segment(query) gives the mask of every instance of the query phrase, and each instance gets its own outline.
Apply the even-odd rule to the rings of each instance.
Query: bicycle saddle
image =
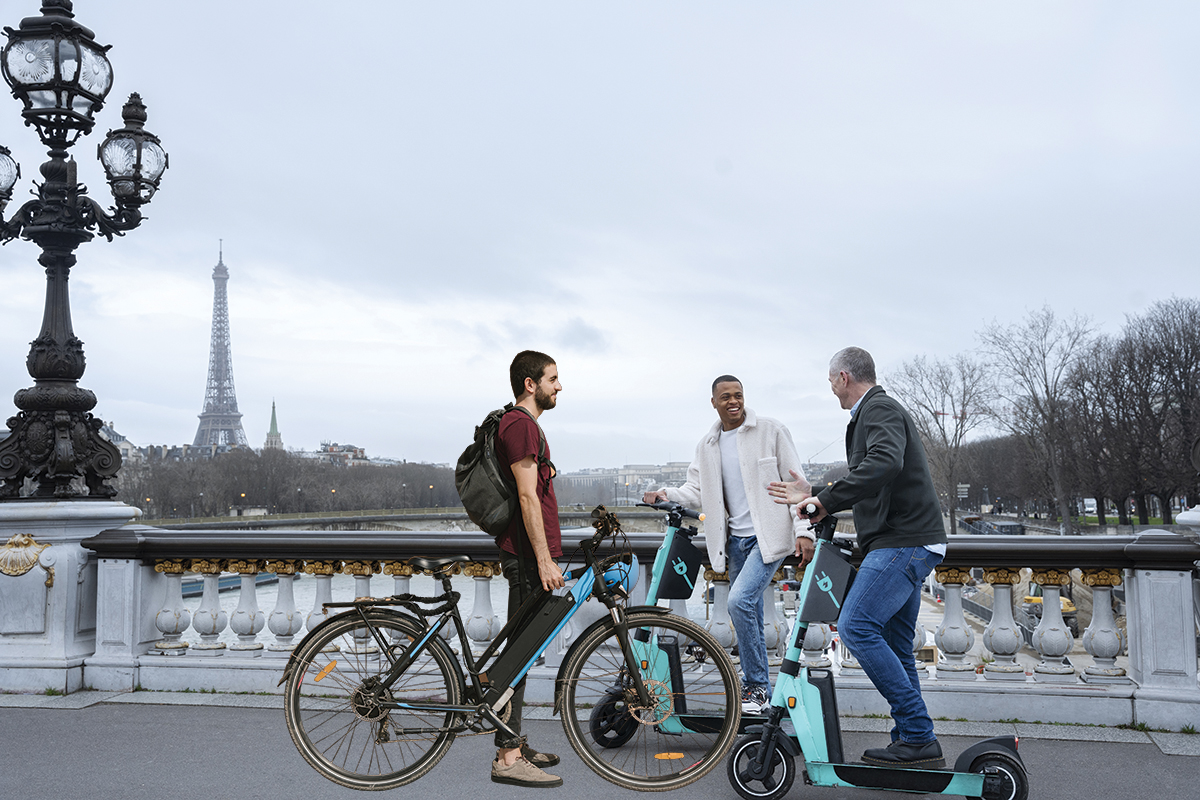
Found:
[[[407,559],[409,565],[416,569],[424,572],[435,573],[440,572],[453,563],[471,561],[470,557],[465,555],[453,555],[434,558],[419,557],[415,557]]]

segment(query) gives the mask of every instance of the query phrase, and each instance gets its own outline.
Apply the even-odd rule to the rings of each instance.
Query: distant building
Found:
[[[365,449],[350,444],[342,445],[335,442],[323,441],[318,451],[306,451],[295,453],[299,456],[339,466],[357,466],[368,465],[372,463],[366,456]]]
[[[277,423],[275,402],[273,400],[272,405],[271,419],[269,431],[263,447],[264,450],[283,450],[284,448],[281,436],[278,429]]]

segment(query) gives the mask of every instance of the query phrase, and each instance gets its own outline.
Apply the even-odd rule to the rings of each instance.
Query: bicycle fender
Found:
[[[560,712],[563,687],[563,676],[564,670],[577,646],[589,633],[595,629],[613,624],[611,617],[606,615],[592,624],[575,638],[561,662],[555,679],[554,704],[553,715],[557,716]],[[626,614],[643,611],[664,614],[671,614],[671,609],[653,605],[632,606],[626,609]]]
[[[299,643],[294,647],[284,668],[282,676],[276,686],[282,685],[290,676],[298,663],[297,653],[301,652],[309,640],[326,624],[334,620],[351,615],[357,616],[357,610],[349,609],[341,613],[330,616],[307,633]],[[420,626],[423,621],[388,607],[388,610],[401,616],[409,617],[413,621]]]

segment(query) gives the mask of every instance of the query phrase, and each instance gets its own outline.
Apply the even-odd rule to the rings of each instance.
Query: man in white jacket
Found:
[[[763,631],[763,592],[787,555],[795,553],[805,565],[812,559],[815,538],[791,508],[776,504],[766,490],[770,482],[804,480],[794,443],[787,428],[774,419],[759,417],[745,407],[742,383],[732,375],[722,375],[713,382],[712,404],[720,418],[698,444],[684,485],[644,493],[645,503],[667,500],[704,509],[707,550],[712,568],[719,573],[728,567],[730,586],[728,609],[736,635],[745,680],[741,696],[744,713],[759,713],[770,701],[770,684],[766,646]]]

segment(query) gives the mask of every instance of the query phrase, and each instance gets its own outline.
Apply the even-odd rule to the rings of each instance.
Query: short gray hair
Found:
[[[836,353],[830,361],[830,374],[846,371],[855,382],[875,384],[877,382],[874,362],[870,354],[864,349],[857,347],[847,347]]]

